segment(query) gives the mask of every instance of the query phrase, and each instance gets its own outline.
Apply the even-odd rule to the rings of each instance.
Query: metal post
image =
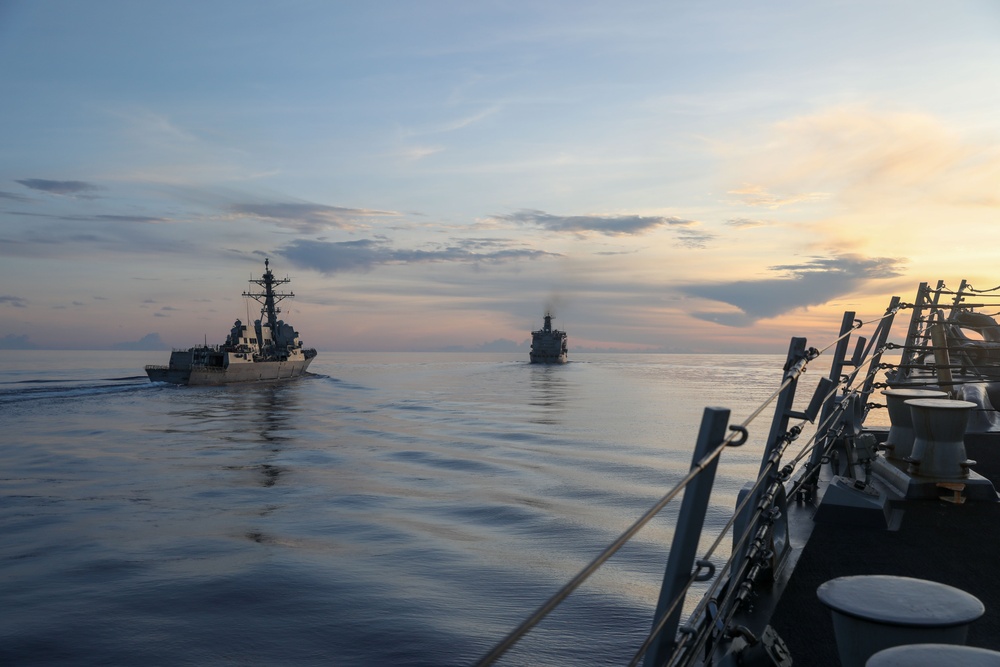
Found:
[[[924,309],[925,301],[930,301],[928,294],[929,290],[928,283],[922,282],[919,286],[913,306],[900,363],[900,368],[895,378],[896,382],[901,382],[910,372],[910,365],[914,363],[916,356],[917,338],[920,333],[921,317]]]
[[[836,385],[840,385],[847,350],[851,338],[844,335],[852,330],[855,317],[855,311],[846,311],[843,316],[841,328],[838,335],[842,337],[836,345],[830,370],[829,377]],[[811,453],[809,467],[813,476],[810,486],[814,488],[821,461],[825,453],[827,437],[825,433],[816,433],[816,445]],[[826,401],[821,412],[819,424],[825,429],[832,427],[828,421],[837,404],[837,396],[830,396]]]
[[[719,458],[718,455],[705,465],[701,473],[694,477],[686,488],[679,513],[653,623],[654,630],[675,600],[679,600],[660,632],[647,651],[644,663],[647,667],[659,666],[668,658],[673,648],[681,614],[684,595],[693,570],[694,561],[707,510]],[[730,414],[729,408],[705,408],[692,460],[691,470],[698,468],[705,457],[723,442]]]
[[[806,358],[806,338],[794,337],[790,341],[789,351],[784,368],[785,374],[782,378],[782,383],[789,381],[777,398],[772,423],[759,468],[758,479],[762,476],[769,467],[772,454],[781,445],[782,439],[788,429],[788,423],[793,407],[798,378],[794,373],[794,367]],[[735,523],[733,538],[735,545],[739,544],[745,533],[755,535],[759,524],[753,518],[769,485],[769,479],[768,483],[760,484],[752,491],[752,496],[745,504]],[[741,546],[734,549],[733,563],[741,563],[748,556],[752,540],[748,539]],[[777,476],[777,468],[770,470],[770,479]]]
[[[893,324],[895,315],[890,315],[881,321],[869,346],[874,348],[875,352],[872,357],[871,362],[870,371],[874,371],[874,367],[881,363],[882,351],[885,346]],[[862,387],[862,401],[867,403],[875,382],[875,372],[869,372]],[[898,307],[901,297],[893,296],[888,307],[887,312],[892,312]]]
[[[780,393],[775,406],[775,411],[759,470],[758,477],[764,472],[775,449],[779,446],[781,437],[787,432],[789,417],[792,412],[798,377],[789,377],[789,372],[797,362],[805,358],[806,338],[793,337],[790,342],[788,354],[785,366],[786,376],[782,378],[782,382],[790,379],[788,386]],[[762,491],[758,491],[759,496]]]
[[[944,286],[944,281],[939,280],[935,289],[931,291],[926,282],[920,284],[913,310],[901,360],[899,369],[892,379],[895,383],[902,384],[908,380],[918,357],[922,360],[926,353],[926,349],[929,344],[929,331],[923,313],[927,311],[932,311],[937,308]]]

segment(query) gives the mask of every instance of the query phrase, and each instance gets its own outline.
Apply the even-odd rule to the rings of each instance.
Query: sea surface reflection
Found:
[[[532,366],[519,355],[320,354],[308,378],[281,384],[191,388],[151,384],[136,372],[157,356],[139,353],[53,353],[0,351],[0,463],[1,605],[12,612],[0,627],[0,664],[209,664],[465,665],[473,661],[593,557],[684,474],[704,405],[730,405],[736,419],[776,388],[782,358],[727,355],[577,355],[565,366]],[[648,628],[672,529],[670,510],[504,659],[510,665],[601,664],[626,662]],[[720,522],[733,504],[744,473],[753,474],[759,453],[750,446],[726,454],[728,466],[714,500]]]

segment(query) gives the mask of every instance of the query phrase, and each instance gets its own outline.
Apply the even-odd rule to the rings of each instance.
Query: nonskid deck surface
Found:
[[[1000,651],[1000,567],[996,566],[1000,550],[1000,502],[969,502],[959,505],[938,500],[908,502],[898,531],[834,523],[818,523],[795,567],[771,623],[788,647],[796,665],[839,667],[830,609],[819,602],[816,591],[823,582],[842,576],[882,574],[926,579],[946,584],[971,593],[981,600],[986,609],[985,615],[970,626],[967,645]],[[974,470],[1000,487],[1000,442],[986,443],[970,439],[966,444],[969,457],[977,461]]]

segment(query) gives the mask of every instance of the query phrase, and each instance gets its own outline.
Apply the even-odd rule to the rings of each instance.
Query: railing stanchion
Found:
[[[809,464],[807,469],[811,471],[809,485],[811,498],[815,499],[819,471],[822,460],[826,453],[828,440],[826,432],[830,427],[830,418],[838,403],[838,396],[829,396],[821,410],[820,423],[825,431],[816,434],[816,445],[812,451]],[[852,330],[855,317],[855,311],[845,311],[839,333],[840,339],[834,351],[828,378],[836,384],[840,384],[844,368],[849,341],[846,334]]]
[[[715,456],[687,486],[680,509],[653,622],[653,629],[658,627],[661,619],[677,598],[683,597],[691,575],[720,456]],[[705,408],[692,460],[693,471],[706,456],[720,446],[725,437],[730,414],[729,408]],[[661,665],[671,653],[682,612],[682,605],[678,603],[647,652],[644,664],[648,667]]]

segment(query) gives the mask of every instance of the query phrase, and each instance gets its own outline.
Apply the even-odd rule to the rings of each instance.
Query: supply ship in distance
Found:
[[[314,349],[304,349],[293,327],[277,318],[281,310],[275,306],[283,299],[294,297],[294,293],[278,293],[274,288],[291,281],[287,279],[276,279],[269,267],[269,261],[265,259],[265,271],[260,279],[250,279],[250,283],[259,286],[262,291],[243,292],[243,297],[252,298],[261,304],[261,318],[255,321],[252,328],[237,319],[223,345],[210,346],[206,345],[172,352],[167,366],[149,365],[144,368],[151,381],[187,385],[219,385],[233,383],[282,380],[298,377],[306,373],[309,365],[318,352]]]
[[[547,312],[544,318],[543,328],[532,332],[532,340],[530,354],[530,363],[553,364],[562,364],[567,362],[568,353],[566,332],[552,329],[551,321],[553,316]]]

